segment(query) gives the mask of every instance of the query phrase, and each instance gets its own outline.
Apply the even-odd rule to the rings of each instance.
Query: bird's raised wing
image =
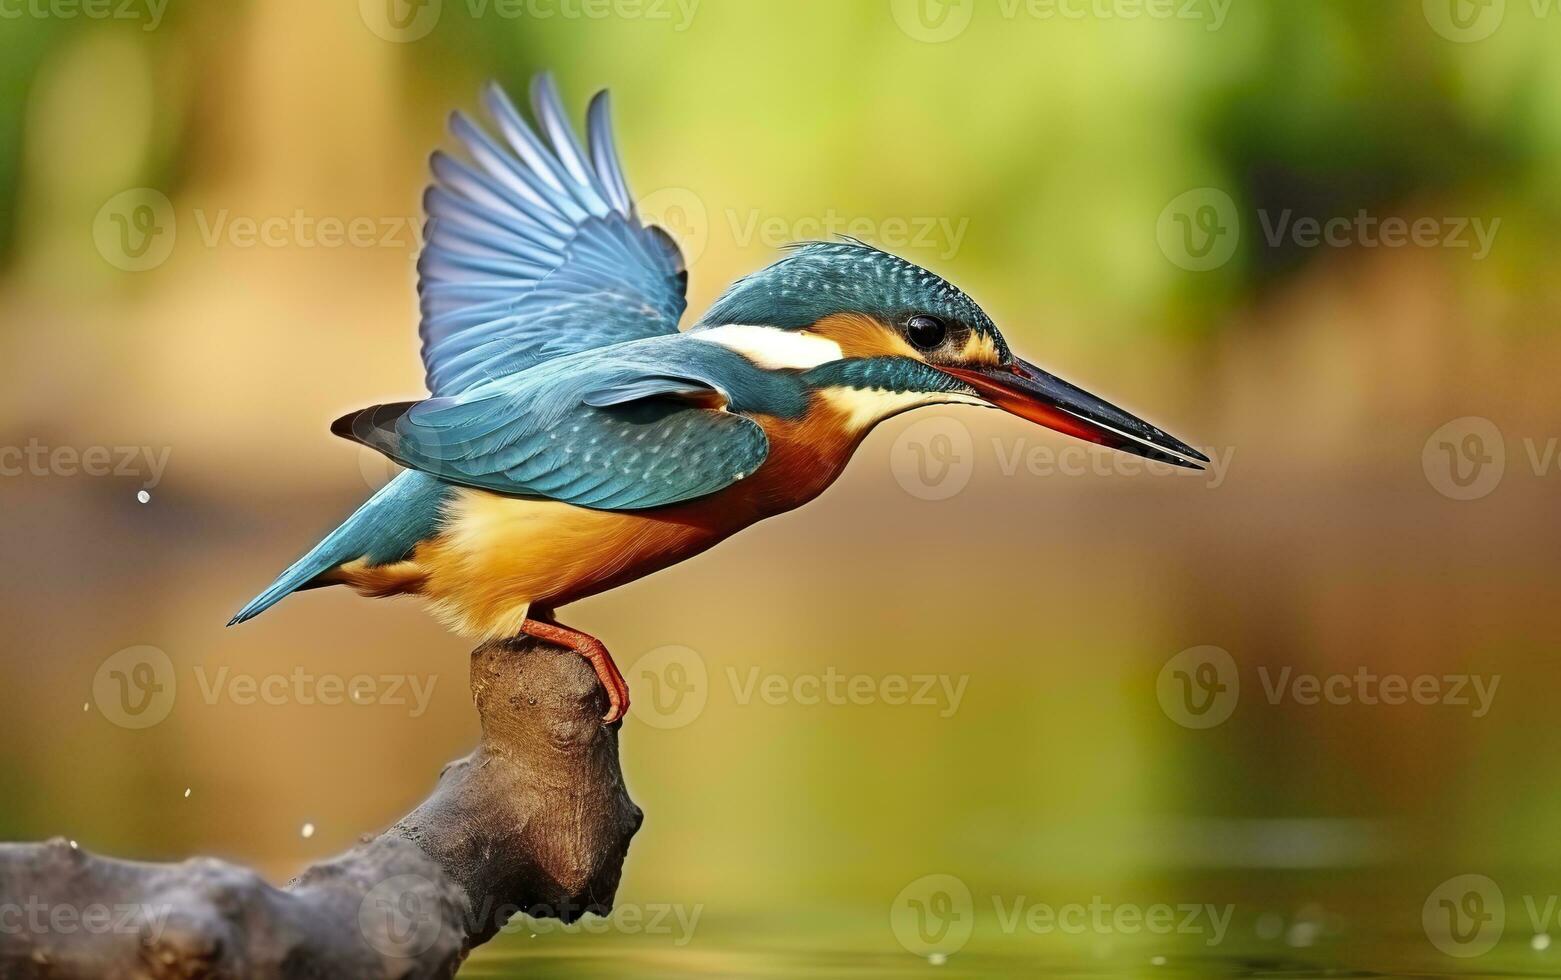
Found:
[[[642,359],[617,353],[609,356],[566,357],[455,396],[370,407],[337,420],[332,431],[377,450],[401,464],[455,483],[517,496],[548,498],[595,509],[634,510],[673,504],[715,492],[753,473],[768,455],[768,440],[759,424],[724,409],[727,393],[699,357]]]
[[[434,181],[425,194],[426,244],[418,260],[422,350],[429,390],[436,396],[449,396],[562,355],[675,331],[686,304],[686,270],[677,244],[661,228],[640,223],[612,140],[606,91],[596,94],[588,111],[589,157],[575,139],[551,77],[541,74],[531,86],[535,116],[547,142],[540,139],[496,83],[486,87],[484,100],[502,138],[502,144],[460,112],[452,115],[451,130],[470,155],[470,164],[438,151],[430,158]]]

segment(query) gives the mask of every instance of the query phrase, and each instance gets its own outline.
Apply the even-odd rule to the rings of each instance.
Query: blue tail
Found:
[[[296,590],[308,587],[316,577],[340,564],[366,557],[371,565],[399,561],[409,556],[417,544],[436,533],[441,504],[451,486],[418,471],[406,471],[395,477],[307,554],[286,569],[267,589],[253,599],[227,624],[231,626],[251,619]]]

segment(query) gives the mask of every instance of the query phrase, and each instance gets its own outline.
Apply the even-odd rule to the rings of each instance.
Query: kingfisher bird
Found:
[[[697,322],[680,332],[688,275],[679,246],[664,229],[640,219],[615,148],[605,90],[590,101],[583,147],[568,120],[554,80],[544,73],[531,84],[533,123],[491,82],[482,95],[497,136],[458,111],[449,122],[465,158],[435,151],[425,197],[425,243],[418,261],[421,351],[430,398],[370,406],[337,419],[332,433],[372,448],[405,468],[238,613],[229,625],[248,620],[295,591],[343,583],[368,596],[421,595],[455,632],[485,640],[527,635],[578,653],[591,663],[607,696],[606,724],[619,720],[629,706],[629,687],[601,641],[557,622],[556,609],[690,558],[755,522],[798,508],[828,488],[875,424],[913,408],[943,404],[995,407],[1090,442],[1172,465],[1196,468],[1208,458],[1181,440],[1015,356],[989,316],[959,288],[911,262],[854,239],[796,244],[777,262],[734,283]]]

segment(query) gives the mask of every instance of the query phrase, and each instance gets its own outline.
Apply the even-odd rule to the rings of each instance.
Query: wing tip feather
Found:
[[[665,230],[641,223],[611,131],[611,92],[604,88],[592,94],[582,129],[570,124],[554,74],[542,70],[529,81],[535,112],[529,119],[496,78],[482,83],[480,104],[486,112],[450,111],[447,124],[460,149],[434,150],[427,162],[433,177],[421,196],[425,215],[423,248],[417,264],[421,336],[443,336],[440,318],[458,313],[474,322],[461,329],[473,343],[485,340],[478,317],[492,315],[492,332],[500,331],[507,308],[489,295],[493,270],[483,267],[473,288],[469,265],[443,263],[437,250],[472,251],[537,267],[535,271],[511,267],[516,294],[510,305],[526,300],[545,310],[580,299],[592,276],[627,276],[658,322],[670,318],[670,332],[686,306],[687,265],[677,242]],[[560,321],[560,332],[579,331],[580,340],[540,347],[536,361],[573,350],[576,342],[602,343],[626,330],[636,336],[652,332],[637,309],[611,313],[624,323],[613,331]],[[431,392],[444,395],[470,386],[463,372],[453,376],[434,363],[463,349],[461,345],[432,348],[424,344],[423,357]],[[578,267],[572,277],[554,277],[550,292],[543,286],[548,273],[572,255]],[[332,428],[339,435],[354,439],[349,415]],[[565,251],[584,236],[581,253]],[[500,208],[495,219],[482,212]],[[613,269],[599,268],[609,258]]]

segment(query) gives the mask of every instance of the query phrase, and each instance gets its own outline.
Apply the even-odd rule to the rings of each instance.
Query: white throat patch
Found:
[[[939,404],[959,404],[991,407],[979,398],[952,392],[895,392],[878,389],[861,389],[846,387],[824,388],[820,393],[827,402],[843,415],[843,424],[848,431],[854,432],[869,428],[890,417],[920,407]]]
[[[843,351],[836,342],[805,330],[791,330],[767,326],[731,324],[696,331],[691,336],[724,346],[743,355],[762,369],[808,369],[843,358]]]

